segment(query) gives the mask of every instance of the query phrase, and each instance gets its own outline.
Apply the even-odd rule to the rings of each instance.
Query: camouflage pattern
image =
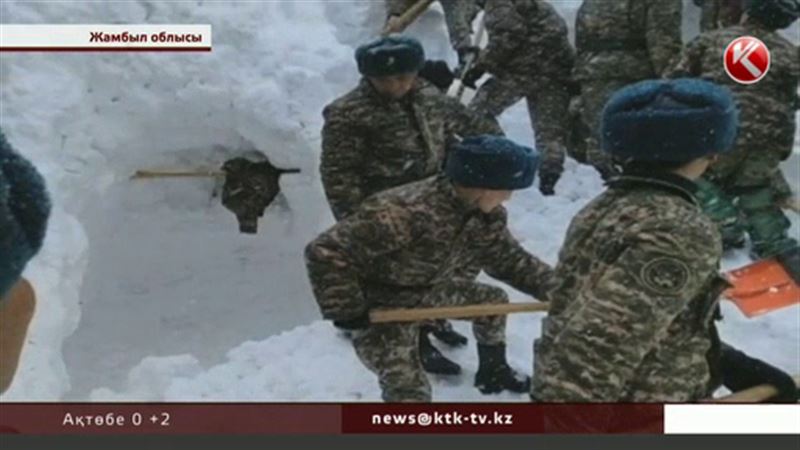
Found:
[[[701,8],[700,31],[703,32],[726,27],[739,23],[743,10],[743,4],[745,0],[694,0],[694,3]]]
[[[255,162],[242,157],[237,157],[225,162],[222,168],[225,173],[225,182],[223,186],[222,204],[236,215],[242,233],[256,233],[259,218],[263,216],[264,211],[280,193],[279,177],[286,173],[298,173],[300,169],[278,169],[267,160]]]
[[[576,23],[576,43],[577,57],[574,74],[582,89],[583,120],[592,131],[587,142],[587,160],[603,172],[612,164],[610,158],[600,150],[599,128],[602,109],[611,94],[623,86],[646,79],[658,78],[680,52],[682,46],[681,35],[682,0],[584,0],[578,12]]]
[[[551,306],[548,317],[543,319],[542,336],[534,342],[534,371],[532,397],[545,402],[681,402],[697,400],[706,396],[710,377],[708,357],[715,331],[712,319],[717,309],[718,294],[727,285],[718,274],[721,252],[721,239],[713,223],[702,213],[693,196],[694,184],[685,178],[668,174],[622,175],[611,182],[608,190],[593,200],[572,221],[554,273],[554,286],[548,296]]]
[[[456,100],[446,96],[422,80],[418,80],[416,87],[401,100],[388,100],[379,95],[365,78],[355,89],[325,107],[323,114],[325,122],[322,132],[321,179],[334,216],[339,220],[351,214],[364,199],[375,193],[436,174],[444,161],[446,146],[459,137],[483,134],[503,134],[497,122],[474,114]]]
[[[442,7],[452,47],[456,50],[472,46],[472,40],[471,36],[472,30],[472,21],[479,11],[478,0],[438,0]],[[400,16],[418,1],[416,0],[386,0],[387,16]]]
[[[311,242],[306,249],[306,263],[314,293],[324,318],[331,320],[347,320],[378,308],[420,307],[508,302],[507,294],[500,288],[476,282],[477,271],[482,269],[489,275],[533,296],[542,294],[552,272],[549,266],[524,250],[507,229],[505,210],[501,207],[487,215],[460,200],[448,178],[438,176],[386,191],[367,199],[357,212],[343,220]],[[430,401],[430,388],[419,364],[418,345],[418,326],[406,324],[371,325],[353,339],[357,353],[367,367],[378,375],[385,401],[413,400]],[[477,342],[492,345],[504,342],[505,315],[474,319],[473,329]]]
[[[733,203],[737,204],[753,243],[754,254],[765,257],[797,243],[786,236],[788,220],[776,204],[787,193],[775,191],[775,187],[781,187],[780,163],[791,155],[796,127],[795,116],[795,99],[800,78],[800,54],[798,48],[777,33],[767,30],[756,24],[744,22],[744,24],[704,33],[689,43],[680,59],[669,72],[669,76],[691,76],[704,78],[729,87],[733,93],[740,111],[740,127],[733,151],[722,156],[710,169],[708,177]],[[721,63],[724,50],[731,41],[743,35],[755,36],[767,45],[771,55],[771,66],[768,74],[757,83],[748,85],[738,84],[729,78]]]
[[[542,155],[541,170],[559,174],[562,170],[566,144],[571,75],[575,56],[574,51],[568,40],[566,23],[550,4],[540,0],[491,0],[486,3],[484,20],[489,39],[487,46],[476,62],[476,66],[485,68],[493,77],[482,85],[471,102],[469,108],[495,118],[522,98],[526,99],[538,149]]]

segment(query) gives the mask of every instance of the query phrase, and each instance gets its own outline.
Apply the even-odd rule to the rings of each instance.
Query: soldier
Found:
[[[694,182],[719,154],[731,148],[737,130],[737,110],[727,89],[702,80],[682,79],[671,81],[656,80],[637,83],[613,95],[604,111],[602,149],[623,162],[623,174],[609,182],[609,188],[573,218],[553,276],[553,289],[547,293],[551,306],[547,319],[543,319],[542,336],[534,344],[534,373],[532,392],[534,400],[549,402],[684,402],[705,399],[719,380],[736,390],[763,383],[773,384],[780,389],[779,400],[797,400],[797,392],[791,377],[777,369],[724,345],[720,351],[713,318],[717,313],[718,296],[728,284],[718,273],[721,256],[721,241],[715,225],[702,213],[693,194],[696,189]]]
[[[795,117],[795,103],[800,75],[800,59],[797,48],[775,31],[790,26],[800,14],[800,3],[796,0],[748,0],[745,5],[745,13],[741,24],[702,34],[688,45],[681,58],[671,71],[670,76],[692,76],[714,81],[727,86],[732,90],[741,114],[741,128],[733,151],[712,166],[707,177],[712,185],[704,185],[706,210],[721,227],[726,247],[739,247],[745,244],[744,229],[748,232],[752,245],[751,253],[756,258],[769,257],[797,247],[797,241],[787,235],[789,222],[778,205],[788,193],[779,194],[776,186],[785,185],[779,164],[791,155],[796,126]],[[731,41],[745,35],[754,36],[766,44],[771,56],[771,65],[768,74],[756,84],[743,85],[735,82],[728,76],[722,63],[723,52]],[[743,225],[738,221],[740,215],[743,220]]]
[[[625,85],[642,80],[659,77],[681,50],[681,22],[682,0],[584,0],[578,12],[576,23],[576,43],[577,57],[574,77],[581,86],[581,101],[583,120],[591,130],[587,145],[587,161],[595,167],[606,180],[616,172],[613,163],[606,154],[600,151],[598,130],[602,109],[611,94]]]
[[[482,85],[470,104],[470,108],[478,112],[495,117],[524,97],[527,103],[538,149],[542,152],[543,156],[539,177],[540,182],[539,189],[545,195],[554,195],[554,188],[562,172],[567,134],[568,109],[571,93],[571,73],[574,61],[574,51],[568,41],[566,24],[550,4],[540,0],[489,0],[485,7],[485,21],[489,36],[488,46],[479,56],[475,63],[462,79],[465,85],[475,88],[475,82],[488,71],[493,77]]]
[[[479,48],[474,45],[471,38],[472,28],[472,22],[486,0],[439,0],[443,10],[450,40],[453,49],[458,53],[459,65],[463,67],[468,57],[477,54]],[[387,25],[391,26],[393,22],[411,7],[418,0],[386,0],[387,18]]]
[[[0,394],[6,391],[11,384],[17,369],[29,325],[35,310],[36,300],[30,285],[20,277],[30,259],[38,253],[44,240],[51,208],[51,202],[42,176],[30,162],[15,151],[0,129]]]
[[[341,220],[354,212],[364,199],[377,192],[431,176],[439,171],[444,160],[446,144],[456,137],[487,133],[503,134],[497,123],[475,115],[454,99],[448,97],[417,77],[417,73],[424,63],[424,52],[420,43],[414,38],[391,36],[361,46],[356,53],[358,67],[364,77],[355,89],[326,106],[323,113],[325,122],[322,132],[321,179],[335,219]],[[431,373],[458,374],[461,367],[443,356],[429,341],[426,333],[421,333],[423,364]],[[447,321],[438,321],[434,334],[449,345],[464,345],[466,338],[455,332]]]
[[[537,296],[553,270],[525,250],[508,231],[505,209],[500,205],[511,196],[511,191],[526,188],[532,184],[539,158],[534,151],[503,138],[487,135],[467,138],[451,147],[444,174],[383,192],[365,201],[357,212],[349,216],[311,242],[306,249],[306,262],[311,282],[323,316],[341,328],[355,330],[354,347],[363,364],[378,376],[385,401],[431,401],[431,388],[421,366],[418,350],[418,326],[412,323],[369,324],[369,311],[378,308],[421,307],[508,303],[508,296],[502,289],[475,281],[475,274],[465,275],[465,268],[476,267],[522,291]],[[483,394],[503,391],[526,392],[530,379],[522,378],[507,364],[505,356],[505,316],[480,317],[473,321],[473,332],[478,343],[479,369],[475,377],[475,385]]]
[[[743,0],[693,0],[694,4],[701,8],[700,31],[703,32],[738,24],[741,18],[743,11],[742,4]]]

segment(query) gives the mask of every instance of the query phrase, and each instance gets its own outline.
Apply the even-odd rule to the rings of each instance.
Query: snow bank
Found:
[[[54,196],[55,209],[44,250],[27,271],[39,291],[40,302],[18,377],[3,400],[131,400],[378,401],[377,381],[357,360],[349,343],[318,317],[300,254],[307,240],[332,223],[316,173],[322,106],[357,83],[352,47],[377,34],[385,14],[380,0],[341,2],[232,2],[221,5],[207,2],[43,3],[3,2],[0,7],[4,23],[211,23],[215,45],[211,54],[3,54],[0,63],[2,126],[11,141],[42,170]],[[303,174],[282,178],[284,197],[270,207],[255,237],[238,235],[235,218],[211,195],[218,186],[210,180],[130,182],[127,178],[138,167],[215,168],[228,156],[254,150],[262,151],[279,167],[301,167]],[[544,198],[534,189],[516,195],[510,206],[511,228],[527,248],[553,264],[570,219],[603,185],[593,169],[570,162],[554,197]],[[800,371],[800,310],[796,307],[750,321],[726,304],[722,335],[729,341],[792,372]],[[477,362],[473,341],[468,348],[444,351],[465,368],[458,379],[433,378],[435,400],[524,401],[526,396],[481,396],[471,385]],[[520,371],[531,371],[531,341],[539,335],[539,315],[514,315],[508,322],[510,361]],[[434,5],[409,31],[422,39],[428,55],[454,62],[439,7]],[[530,144],[534,143],[524,102],[504,113],[502,122],[510,137]],[[684,28],[687,38],[696,33],[697,10],[688,0]],[[553,1],[571,25],[580,1]],[[740,251],[725,262],[733,268],[748,260]],[[456,325],[469,335],[465,322]]]

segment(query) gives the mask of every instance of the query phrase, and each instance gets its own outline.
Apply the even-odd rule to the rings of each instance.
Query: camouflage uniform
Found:
[[[721,256],[721,241],[715,226],[701,211],[693,196],[694,184],[685,178],[668,174],[622,175],[610,183],[609,189],[591,202],[572,221],[553,276],[556,284],[548,295],[551,305],[548,317],[543,320],[542,337],[534,342],[534,370],[532,396],[541,401],[577,402],[682,402],[700,399],[708,394],[710,371],[707,355],[714,342],[715,331],[712,318],[716,310],[717,296],[726,283],[717,273]]]
[[[472,46],[472,21],[480,9],[476,0],[438,0],[442,7],[452,47],[457,51]],[[408,10],[418,0],[386,0],[387,15],[392,16],[400,16]]]
[[[502,207],[489,214],[484,214],[468,206],[457,197],[450,181],[441,175],[383,192],[368,199],[355,214],[342,221],[310,243],[306,250],[306,262],[314,293],[324,318],[332,320],[348,320],[372,309],[498,303],[508,303],[507,294],[500,288],[480,283],[463,276],[463,267],[479,267],[492,277],[506,282],[517,289],[536,296],[551,273],[551,268],[524,250],[506,228],[506,211]],[[384,401],[430,401],[431,388],[420,364],[418,349],[418,326],[407,323],[374,324],[356,334],[353,343],[360,360],[378,376]],[[504,342],[505,315],[474,319],[472,325],[478,344],[496,345]]]
[[[796,245],[796,241],[786,235],[790,223],[777,204],[781,195],[786,196],[785,184],[778,164],[791,155],[796,126],[794,101],[800,77],[800,56],[798,48],[777,33],[765,29],[752,22],[705,33],[693,40],[686,48],[681,59],[671,71],[670,76],[693,76],[713,81],[731,88],[740,110],[740,128],[733,152],[725,155],[711,167],[707,177],[730,198],[714,199],[719,204],[736,204],[752,241],[754,255],[766,257]],[[767,75],[757,83],[743,86],[730,79],[721,63],[724,50],[731,41],[743,35],[755,36],[765,43],[771,53],[771,66]],[[734,235],[740,227],[735,225],[736,212],[729,208],[720,208],[710,203],[708,211],[723,228],[725,234]]]
[[[694,3],[701,8],[700,30],[703,32],[715,29],[722,28],[737,24],[741,17],[743,4],[744,0],[694,0]]]
[[[574,77],[581,85],[581,105],[583,112],[583,120],[592,131],[587,143],[587,161],[599,169],[607,177],[611,172],[611,159],[600,151],[599,123],[603,107],[611,94],[622,87],[637,81],[659,77],[681,50],[681,22],[682,0],[584,0],[578,12],[576,23],[576,42],[577,58]]]
[[[458,135],[462,137],[481,134],[503,134],[497,122],[476,116],[457,101],[442,94],[426,83],[420,80],[415,88],[401,100],[388,100],[380,96],[365,78],[354,90],[326,106],[323,112],[325,122],[322,132],[321,179],[334,215],[338,221],[351,214],[366,197],[375,193],[433,175],[438,172],[444,159],[446,145]]]
[[[476,62],[476,67],[482,67],[492,74],[492,78],[482,85],[469,105],[471,109],[495,117],[524,97],[527,103],[538,149],[543,155],[541,170],[558,175],[562,172],[567,134],[566,127],[570,97],[570,79],[575,56],[574,51],[568,41],[566,24],[551,5],[540,0],[489,0],[485,7],[485,24],[489,37],[488,45]]]

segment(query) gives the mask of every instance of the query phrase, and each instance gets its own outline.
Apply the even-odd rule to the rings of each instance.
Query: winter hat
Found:
[[[533,182],[539,162],[539,155],[534,149],[520,145],[506,138],[490,135],[482,135],[466,138],[450,147],[445,165],[445,173],[454,183],[466,187],[480,188],[496,190],[516,190],[528,188]]]
[[[800,17],[800,2],[797,0],[748,0],[745,7],[745,10],[748,16],[771,29],[783,29],[788,27],[796,20]]]
[[[728,151],[736,138],[738,124],[738,111],[729,89],[704,80],[687,78],[671,80],[648,80],[630,85],[614,93],[604,107],[602,119],[602,149],[619,161],[666,162],[679,163],[688,162],[706,155]]]
[[[27,263],[40,249],[44,237],[51,206],[42,177],[29,162],[13,151],[4,134],[0,130],[0,298],[2,298],[19,279]]]
[[[425,60],[424,49],[419,41],[411,37],[396,35],[383,37],[361,46],[357,49],[355,55],[359,70],[362,75],[372,77],[381,77],[416,72],[420,70]]]

